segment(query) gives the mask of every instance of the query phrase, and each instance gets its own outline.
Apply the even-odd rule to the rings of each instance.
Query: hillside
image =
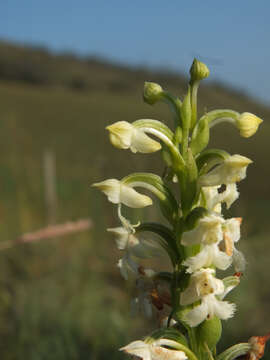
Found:
[[[4,359],[19,359],[21,351],[29,359],[46,358],[46,354],[51,354],[50,359],[86,359],[90,350],[95,358],[106,358],[109,351],[111,357],[118,357],[117,351],[113,349],[134,337],[134,332],[144,333],[137,324],[132,336],[129,324],[129,298],[123,291],[123,282],[115,266],[119,255],[112,240],[106,233],[106,228],[117,224],[115,214],[105,198],[90,187],[91,183],[107,178],[120,177],[130,172],[153,169],[162,173],[162,167],[156,155],[137,155],[111,148],[104,127],[118,120],[132,121],[141,118],[165,119],[169,125],[171,120],[167,108],[163,105],[152,107],[143,103],[141,95],[144,80],[156,81],[169,91],[182,95],[186,86],[186,79],[176,74],[152,72],[146,69],[132,69],[92,58],[80,59],[73,55],[54,55],[46,50],[21,47],[2,42],[0,48],[0,182],[1,193],[0,212],[1,217],[0,228],[1,240],[15,239],[19,235],[46,225],[48,221],[47,209],[45,205],[43,165],[44,152],[48,149],[54,153],[56,161],[57,195],[57,221],[91,217],[95,228],[90,232],[31,245],[18,246],[1,252],[0,334],[3,341],[0,352]],[[269,294],[267,235],[269,231],[270,191],[268,181],[270,174],[269,163],[270,109],[237,92],[223,87],[219,84],[208,84],[200,88],[199,97],[200,113],[216,108],[231,108],[235,110],[253,112],[265,120],[257,135],[250,139],[241,139],[235,129],[223,125],[215,129],[211,146],[225,148],[232,153],[240,153],[255,160],[248,172],[248,177],[240,186],[241,196],[231,213],[244,215],[243,238],[240,245],[248,254],[248,273],[241,286],[235,293],[235,300],[239,305],[239,312],[234,320],[225,325],[232,334],[228,341],[236,337],[243,340],[249,336],[267,331],[270,316],[267,310]],[[256,311],[243,328],[241,324],[256,304]],[[153,219],[158,217],[160,213],[148,209],[146,216]],[[136,219],[143,214],[138,211],[134,215]]]

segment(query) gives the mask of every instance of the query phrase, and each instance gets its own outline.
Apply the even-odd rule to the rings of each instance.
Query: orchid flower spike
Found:
[[[150,153],[155,152],[161,149],[160,143],[154,140],[150,136],[146,135],[144,131],[140,129],[138,129],[133,125],[125,121],[119,121],[105,128],[110,132],[110,140],[112,144],[116,147],[120,149],[130,149],[134,153],[138,152],[145,153]]]

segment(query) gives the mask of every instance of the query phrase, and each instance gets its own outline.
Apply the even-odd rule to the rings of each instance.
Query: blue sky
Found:
[[[199,1],[163,0],[132,1],[126,0],[72,0],[0,0],[0,38],[19,42],[39,44],[48,47],[54,51],[62,51],[71,50],[80,54],[99,55],[118,62],[177,70],[187,72],[195,55],[210,66],[212,80],[219,80],[228,85],[233,86],[270,104],[270,4],[269,0],[237,0],[218,1],[210,0]]]

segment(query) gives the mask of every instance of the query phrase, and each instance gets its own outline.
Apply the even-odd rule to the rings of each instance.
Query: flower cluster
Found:
[[[160,150],[166,167],[163,177],[150,173],[134,173],[120,180],[110,179],[92,185],[104,193],[110,202],[117,204],[120,226],[107,229],[115,238],[117,247],[123,254],[117,264],[124,279],[133,279],[137,294],[132,303],[133,312],[139,310],[148,317],[156,317],[160,328],[142,341],[135,341],[120,349],[125,352],[147,360],[154,359],[189,359],[193,360],[212,359],[216,351],[216,345],[221,335],[221,320],[231,319],[237,306],[223,299],[229,292],[240,283],[240,274],[245,270],[245,259],[243,254],[235,247],[240,238],[240,228],[242,219],[238,217],[226,219],[222,214],[223,208],[229,209],[239,196],[238,183],[246,177],[246,170],[252,160],[238,154],[231,155],[224,150],[214,149],[207,149],[211,128],[224,121],[232,124],[239,129],[240,135],[246,138],[255,134],[262,120],[248,112],[240,113],[227,109],[210,111],[198,119],[197,112],[197,93],[200,81],[210,75],[207,66],[195,59],[190,70],[190,80],[186,96],[181,100],[163,89],[159,84],[147,82],[144,89],[144,101],[152,106],[159,101],[170,105],[175,123],[173,131],[161,121],[150,119],[141,119],[134,122],[120,121],[107,127],[111,144],[120,149],[129,149],[134,153],[152,153]],[[122,215],[123,207],[142,208],[153,204],[152,197],[137,191],[138,187],[146,190],[157,199],[160,209],[168,224],[152,223],[140,223],[134,225]],[[141,260],[151,257],[168,255],[172,267],[168,272],[143,268]],[[219,355],[217,359],[233,360],[233,356],[251,351],[251,344],[238,344]],[[234,275],[219,279],[216,270],[227,270],[231,265],[234,269]],[[172,181],[179,186],[180,199],[173,193]]]

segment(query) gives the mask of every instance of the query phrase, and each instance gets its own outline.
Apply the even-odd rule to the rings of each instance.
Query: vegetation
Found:
[[[55,56],[44,50],[30,49],[0,43],[0,185],[1,189],[0,216],[1,241],[12,240],[22,234],[47,225],[48,217],[44,197],[43,157],[45,149],[50,149],[55,154],[56,162],[58,206],[57,222],[89,217],[93,220],[94,228],[89,232],[32,244],[20,245],[1,251],[0,274],[0,353],[4,359],[88,359],[90,353],[93,358],[119,357],[116,347],[125,344],[137,335],[140,327],[128,325],[139,321],[130,318],[128,298],[122,290],[123,282],[115,265],[118,257],[112,245],[112,239],[104,230],[104,223],[112,227],[115,222],[105,200],[89,188],[90,184],[102,178],[117,177],[145,168],[162,173],[161,165],[154,154],[142,156],[139,166],[135,156],[112,148],[104,134],[104,127],[118,120],[134,121],[142,116],[172,121],[165,106],[150,107],[140,100],[144,80],[156,81],[171,92],[184,94],[184,82],[182,77],[174,74],[153,72],[143,69],[131,69],[102,62],[96,59],[79,59],[70,55]],[[245,340],[255,334],[260,335],[269,331],[270,315],[268,311],[269,295],[267,236],[269,231],[270,191],[268,183],[270,172],[268,161],[270,129],[270,109],[255,102],[245,96],[216,84],[208,84],[201,93],[198,103],[208,104],[207,109],[232,107],[239,112],[249,111],[264,119],[263,127],[256,136],[247,142],[239,137],[236,129],[221,126],[214,129],[215,133],[213,147],[226,147],[231,153],[243,153],[255,162],[248,170],[247,180],[240,184],[241,201],[232,206],[231,216],[244,215],[242,248],[247,255],[248,265],[241,285],[241,311],[227,324],[231,338],[226,339],[227,343],[234,343],[234,338]],[[151,214],[151,219],[160,217],[158,213]],[[136,220],[141,216],[138,210],[134,215]],[[239,299],[240,291],[236,289],[234,295]],[[111,326],[106,328],[108,315]],[[199,108],[201,115],[206,109]],[[114,153],[107,159],[107,153]]]

